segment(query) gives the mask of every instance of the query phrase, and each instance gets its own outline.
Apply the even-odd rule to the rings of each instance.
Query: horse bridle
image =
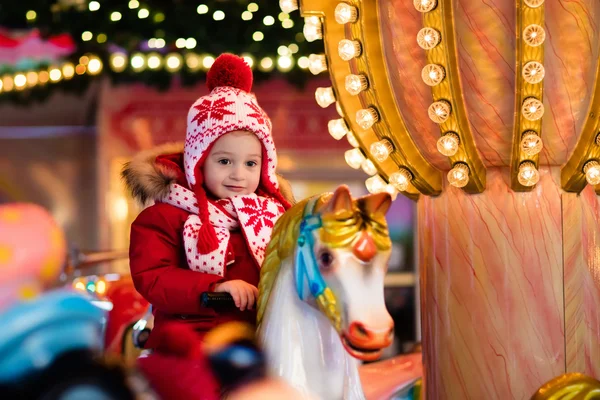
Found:
[[[310,293],[315,299],[319,308],[328,318],[339,333],[341,329],[341,317],[336,298],[332,291],[327,285],[319,269],[314,250],[314,239],[313,232],[323,226],[321,216],[314,213],[314,209],[319,196],[315,196],[309,200],[304,209],[303,218],[300,225],[295,257],[295,276],[297,293],[301,300],[305,300],[308,296],[305,292],[305,282],[307,282]]]

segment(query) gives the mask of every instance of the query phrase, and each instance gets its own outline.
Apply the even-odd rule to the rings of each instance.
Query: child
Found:
[[[217,58],[206,76],[210,94],[199,98],[188,111],[186,138],[183,153],[167,146],[152,154],[141,154],[124,168],[123,175],[134,196],[145,202],[150,199],[156,203],[141,212],[131,226],[130,267],[133,281],[137,290],[152,304],[155,318],[154,327],[145,347],[154,349],[162,326],[167,322],[177,320],[192,324],[195,330],[202,333],[225,321],[236,320],[255,323],[255,306],[261,265],[274,223],[290,205],[292,198],[283,196],[275,173],[277,158],[271,134],[271,122],[250,92],[253,74],[242,58],[229,54],[224,54]],[[199,300],[201,292],[230,292],[238,309],[220,312],[202,307]]]

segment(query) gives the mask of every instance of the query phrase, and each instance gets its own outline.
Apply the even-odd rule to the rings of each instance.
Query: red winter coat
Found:
[[[227,321],[236,320],[255,323],[256,309],[241,312],[237,309],[218,313],[212,309],[200,307],[200,293],[213,290],[216,283],[231,280],[240,279],[258,287],[260,271],[248,248],[241,231],[232,231],[229,244],[229,251],[233,252],[235,261],[226,267],[224,277],[192,271],[188,267],[184,250],[182,237],[183,226],[190,213],[169,204],[157,202],[141,212],[131,226],[130,250],[129,254],[131,274],[135,287],[146,300],[152,304],[155,318],[154,327],[146,345],[147,349],[156,347],[156,340],[162,327],[167,321],[179,321],[191,324],[198,332],[206,332],[217,325]],[[164,189],[174,181],[187,187],[181,164],[181,154],[170,156],[156,164],[156,155],[142,154],[127,165],[122,174],[133,193],[143,201],[160,198]],[[168,153],[169,149],[157,149],[158,154]],[[160,180],[164,181],[164,185],[156,185]],[[147,177],[154,174],[151,180]]]

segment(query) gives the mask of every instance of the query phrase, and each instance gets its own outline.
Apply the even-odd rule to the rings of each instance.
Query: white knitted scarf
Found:
[[[233,262],[228,256],[227,252],[230,235],[230,231],[241,227],[243,234],[251,253],[260,268],[264,258],[266,246],[268,245],[275,222],[285,211],[283,206],[275,200],[254,194],[237,196],[229,198],[217,200],[216,204],[208,203],[209,210],[209,221],[213,226],[219,243],[217,249],[208,254],[198,254],[198,234],[202,224],[198,215],[199,211],[196,197],[194,192],[180,185],[172,183],[169,192],[161,201],[190,212],[183,229],[183,239],[189,268],[196,271],[224,276],[226,264]]]

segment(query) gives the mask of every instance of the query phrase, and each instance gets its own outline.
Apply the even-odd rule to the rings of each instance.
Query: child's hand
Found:
[[[246,309],[252,309],[258,296],[258,289],[254,286],[242,280],[231,280],[216,285],[214,291],[217,292],[227,292],[232,296],[236,306],[242,311]]]

